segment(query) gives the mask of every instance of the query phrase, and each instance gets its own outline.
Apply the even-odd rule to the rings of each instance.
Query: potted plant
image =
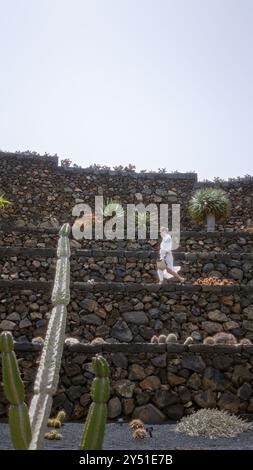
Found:
[[[207,232],[213,232],[215,229],[215,224],[216,220],[222,221],[228,216],[230,208],[230,203],[226,193],[222,189],[210,188],[205,188],[199,190],[195,192],[191,199],[189,208],[192,219],[199,223],[206,222],[207,226]]]

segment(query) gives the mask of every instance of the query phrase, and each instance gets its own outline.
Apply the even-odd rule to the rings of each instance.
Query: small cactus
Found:
[[[56,431],[50,431],[46,433],[45,432],[44,438],[50,440],[61,440],[63,436],[58,432]]]
[[[177,335],[173,333],[172,333],[168,335],[166,339],[166,343],[177,343],[178,341]]]
[[[159,344],[166,343],[166,336],[164,335],[159,335],[158,340],[158,342]]]
[[[237,344],[237,341],[234,335],[230,333],[221,332],[216,334],[215,334],[213,338],[215,342],[215,344],[235,345]]]
[[[151,343],[156,344],[158,344],[159,340],[158,342],[158,338],[155,334],[151,339]]]
[[[203,340],[203,344],[208,345],[214,345],[215,343],[215,341],[213,337],[207,336],[209,337],[207,337]]]
[[[60,421],[63,426],[63,424],[66,418],[66,414],[64,410],[60,410],[57,415],[56,418],[56,419]]]
[[[56,418],[53,418],[48,420],[47,425],[48,427],[59,428],[63,425],[62,424],[60,420]]]
[[[41,337],[36,337],[32,339],[32,343],[36,343],[43,344],[44,343],[44,339]]]
[[[143,426],[142,428],[138,428],[134,430],[133,434],[133,438],[137,440],[140,440],[148,437],[148,435],[146,430]]]
[[[32,436],[28,410],[26,404],[24,403],[25,395],[24,385],[21,378],[17,361],[14,349],[14,344],[12,334],[9,332],[3,332],[0,336],[0,350],[2,353],[2,371],[4,390],[5,395],[10,404],[9,413],[9,424],[12,442],[15,449],[18,450],[27,450],[30,444]]]
[[[244,339],[241,339],[239,344],[244,345],[252,345],[252,344],[251,340],[247,338],[242,338]]]
[[[91,392],[91,396],[93,401],[90,406],[81,441],[81,450],[102,450],[107,416],[107,402],[109,399],[110,394],[109,371],[109,367],[107,362],[101,355],[97,355],[92,361],[92,364],[95,375],[95,377],[92,383]]]
[[[93,345],[100,344],[104,344],[105,342],[105,340],[103,338],[99,337],[95,338],[91,341],[92,346]]]
[[[188,337],[187,337],[183,344],[186,345],[193,344],[194,342],[193,338],[190,336]]]
[[[134,430],[141,428],[144,428],[144,423],[139,419],[133,419],[129,424],[130,428]]]

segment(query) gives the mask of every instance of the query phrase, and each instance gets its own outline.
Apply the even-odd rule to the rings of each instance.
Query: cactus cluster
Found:
[[[59,239],[57,249],[57,258],[56,271],[52,296],[53,307],[46,334],[34,387],[34,393],[29,410],[24,402],[25,398],[25,393],[14,351],[14,344],[11,332],[3,332],[0,336],[0,350],[2,354],[3,384],[6,397],[10,404],[9,413],[9,424],[14,448],[20,450],[35,450],[41,447],[44,439],[58,439],[62,437],[56,430],[45,434],[47,424],[56,428],[60,428],[65,420],[65,412],[61,410],[55,418],[48,420],[52,405],[52,397],[57,391],[61,361],[64,346],[67,306],[70,300],[70,265],[69,261],[70,253],[69,239],[70,229],[69,224],[64,224],[59,231]],[[98,450],[102,448],[105,430],[107,414],[107,403],[110,394],[109,373],[109,367],[107,361],[102,356],[96,356],[93,360],[93,368],[95,375],[92,385],[91,396],[93,400],[86,421],[81,443],[81,449],[88,450]]]
[[[156,344],[160,344],[164,343],[171,344],[178,343],[178,339],[176,334],[172,333],[171,333],[167,335],[168,336],[161,334],[163,335],[156,336],[155,334],[151,339],[151,343]],[[192,337],[191,336],[187,338],[183,344],[185,345],[192,344],[194,341]]]
[[[208,336],[203,340],[203,344],[210,345],[218,345],[216,344],[223,345],[231,345],[233,346],[238,344],[236,338],[233,334],[224,332],[219,332],[221,333],[218,333],[213,336]],[[244,338],[239,341],[239,344],[244,345],[252,345],[251,341],[247,338]]]

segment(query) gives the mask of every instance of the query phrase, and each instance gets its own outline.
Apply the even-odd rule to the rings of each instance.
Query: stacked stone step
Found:
[[[107,240],[99,249],[95,243],[84,250],[76,246],[76,241],[72,239],[71,277],[72,281],[67,330],[67,335],[88,342],[99,336],[109,342],[123,341],[130,342],[149,342],[153,334],[177,332],[182,342],[191,334],[198,343],[207,336],[222,331],[233,333],[239,339],[243,337],[253,340],[252,271],[252,234],[223,234],[223,244],[228,248],[236,239],[236,250],[232,252],[218,252],[220,236],[212,234],[195,234],[195,242],[210,239],[214,251],[206,251],[207,243],[197,245],[204,251],[196,251],[193,232],[182,236],[182,244],[192,251],[175,252],[176,263],[182,265],[182,272],[188,277],[185,285],[179,285],[174,281],[158,287],[156,276],[156,264],[157,252],[146,242],[142,249],[138,247],[131,250],[119,248],[121,241],[114,242],[114,249]],[[2,227],[0,253],[1,278],[0,283],[0,328],[13,330],[14,338],[31,341],[35,337],[44,336],[50,309],[50,296],[55,264],[55,249],[52,244],[57,236],[56,229],[34,229],[6,227]],[[226,276],[234,279],[237,284],[230,286],[205,286],[193,285],[195,278],[210,275]],[[10,246],[10,233],[18,245]],[[89,283],[91,279],[95,279],[95,284]],[[105,249],[106,242],[111,248]]]

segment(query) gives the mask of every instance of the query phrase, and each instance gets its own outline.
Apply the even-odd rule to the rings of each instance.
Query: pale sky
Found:
[[[60,158],[69,158],[74,162],[85,167],[93,163],[115,165],[133,163],[139,169],[156,169],[164,166],[169,171],[197,171],[200,180],[204,178],[241,176],[252,173],[253,130],[253,0],[0,0],[0,149],[11,151],[28,149],[42,153],[57,153]]]

